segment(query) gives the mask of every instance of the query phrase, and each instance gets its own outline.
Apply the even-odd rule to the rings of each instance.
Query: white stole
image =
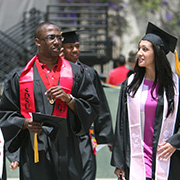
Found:
[[[127,95],[127,104],[129,121],[130,143],[131,150],[130,159],[130,172],[129,179],[132,180],[145,180],[146,178],[145,167],[143,149],[143,140],[142,138],[141,119],[140,104],[142,96],[141,95],[142,90],[143,82],[142,82],[134,97],[133,98]],[[174,74],[173,73],[173,78],[175,86],[174,105],[174,112],[167,117],[169,118],[166,118],[167,111],[168,107],[167,100],[164,91],[164,104],[163,117],[162,122],[161,131],[158,144],[164,142],[173,135],[175,123],[176,121],[177,110],[179,97],[179,87],[178,76]],[[166,161],[158,160],[158,154],[156,157],[156,165],[155,180],[167,180],[169,173],[170,160]],[[134,75],[131,75],[128,79],[128,85],[130,84],[134,77]]]
[[[4,140],[2,132],[0,127],[0,179],[2,179],[3,170],[4,158]]]

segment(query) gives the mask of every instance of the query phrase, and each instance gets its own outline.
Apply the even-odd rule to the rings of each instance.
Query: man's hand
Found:
[[[32,133],[38,133],[42,131],[42,128],[40,123],[38,122],[34,122],[32,119],[32,118],[28,119],[25,119],[24,124],[22,129],[27,129]]]
[[[113,144],[111,143],[109,144],[108,145],[109,151],[112,152],[113,148]]]
[[[11,163],[10,168],[11,170],[15,170],[19,165],[19,162],[17,161],[15,161]]]
[[[48,99],[50,100],[53,99],[53,100],[60,99],[64,102],[67,103],[71,100],[71,97],[67,94],[65,93],[63,89],[59,86],[56,86],[52,87],[45,92],[45,95],[48,95]]]
[[[114,174],[116,174],[119,180],[121,178],[123,180],[127,180],[125,178],[125,174],[124,170],[117,168],[116,168],[114,172]]]

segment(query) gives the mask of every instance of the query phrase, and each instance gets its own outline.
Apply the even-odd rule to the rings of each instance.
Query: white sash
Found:
[[[4,140],[3,135],[0,127],[0,179],[2,179],[3,170],[4,156]]]
[[[129,179],[132,180],[144,180],[146,179],[145,168],[144,160],[143,147],[143,141],[141,137],[142,134],[141,129],[141,123],[140,106],[142,87],[143,83],[143,81],[138,90],[133,98],[127,95],[127,102],[129,121],[130,143],[131,148],[130,161],[130,172]],[[175,93],[174,100],[175,108],[173,114],[170,114],[167,119],[166,117],[168,104],[167,105],[167,100],[165,94],[164,95],[164,107],[162,124],[160,137],[159,140],[159,144],[165,141],[170,137],[173,135],[175,122],[176,121],[177,109],[179,97],[179,91],[178,93],[179,87],[178,76],[174,74],[173,78],[175,85]],[[158,180],[167,180],[168,174],[169,174],[169,170],[170,160],[169,161],[165,161],[159,160],[156,158],[156,172],[155,179]],[[128,80],[128,85],[133,80],[134,76],[135,75],[131,75]]]

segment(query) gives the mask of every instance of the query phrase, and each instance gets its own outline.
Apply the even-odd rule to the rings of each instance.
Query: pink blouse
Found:
[[[152,98],[151,94],[152,84],[153,86],[153,81],[144,80],[143,88],[143,92],[144,90],[148,91],[144,106],[144,118],[145,116],[144,123],[144,159],[145,163],[146,175],[147,178],[151,178],[152,176],[152,154],[153,138],[154,128],[155,116],[157,104],[157,92],[155,87],[155,90],[153,91],[153,95],[156,100]]]

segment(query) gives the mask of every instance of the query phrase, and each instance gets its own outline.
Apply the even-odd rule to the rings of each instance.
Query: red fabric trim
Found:
[[[36,58],[38,57],[36,56],[34,56],[29,62],[24,69],[21,74],[19,80],[20,98],[20,104],[21,114],[26,118],[31,118],[31,115],[28,113],[35,112],[34,92],[33,83],[33,68],[32,68]]]
[[[73,79],[72,68],[69,62],[70,61],[68,61],[61,57],[61,60],[62,64],[61,62],[60,75],[60,86],[67,94],[71,94],[73,83]],[[56,116],[67,117],[67,111],[68,107],[66,103],[59,99],[57,99],[55,103],[55,105],[53,115]]]
[[[19,81],[20,87],[20,101],[21,113],[25,118],[29,118],[32,117],[28,114],[35,111],[34,93],[33,80],[34,76],[33,75],[33,65],[38,57],[36,54],[36,56],[32,58],[26,66],[21,74]],[[57,70],[55,83],[52,84],[57,85],[60,76],[60,85],[63,90],[68,94],[70,94],[72,90],[73,82],[73,75],[71,66],[69,62],[63,58],[59,57]],[[53,115],[67,118],[67,110],[68,106],[64,102],[59,99],[57,99],[55,103],[54,108]],[[41,73],[41,70],[37,67],[41,77],[45,86],[49,89],[52,85],[48,84],[46,80],[44,79],[47,79],[43,71]]]

